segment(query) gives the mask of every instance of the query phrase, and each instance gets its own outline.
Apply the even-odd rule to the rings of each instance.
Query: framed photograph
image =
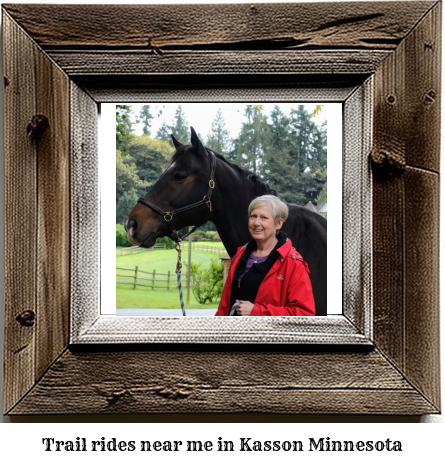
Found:
[[[315,301],[315,315],[320,316],[342,314],[342,285],[341,272],[333,274],[327,287],[326,282],[328,264],[341,268],[342,256],[342,186],[342,136],[343,104],[336,102],[313,104],[280,101],[257,104],[233,102],[151,103],[121,105],[105,104],[101,105],[101,123],[104,135],[100,159],[101,219],[101,287],[108,290],[101,294],[100,313],[128,316],[182,316],[181,293],[185,316],[215,316],[221,296],[224,278],[228,273],[228,263],[239,247],[250,241],[247,214],[249,202],[262,194],[274,194],[290,203],[289,216],[281,228],[308,264]],[[204,142],[208,152],[205,157],[190,155],[181,168],[169,161],[176,156],[171,136],[180,141],[179,150],[189,145],[192,131],[197,135],[196,143]],[[178,251],[172,238],[172,232],[164,218],[156,209],[158,204],[171,211],[176,210],[172,222],[182,240]],[[170,180],[169,173],[173,170],[182,170],[199,161],[199,167],[188,182]],[[145,241],[144,222],[160,229],[156,243]],[[155,191],[160,193],[152,207],[139,203],[148,190],[147,199]],[[330,198],[330,235],[326,242],[327,191]],[[281,316],[292,309],[283,307],[272,309],[273,316]],[[179,187],[180,194],[173,208],[167,203]],[[209,190],[210,176],[213,184],[210,203],[202,200]],[[292,93],[294,98],[303,98],[308,91],[295,89]],[[132,235],[128,235],[124,225],[134,222]],[[176,278],[178,262],[182,271],[180,275],[181,292]],[[116,167],[108,155],[116,150]],[[109,287],[116,278],[116,293]],[[213,175],[210,171],[212,156],[215,162]],[[118,145],[113,143],[114,128]],[[333,180],[328,184],[328,170]],[[345,149],[351,150],[348,138]],[[358,176],[355,189],[361,186]],[[333,90],[324,90],[325,97]],[[354,198],[362,200],[359,193]],[[116,228],[115,238],[111,232]]]
[[[5,414],[156,413],[419,414],[440,412],[439,359],[439,229],[441,2],[392,2],[331,3],[188,5],[2,5],[5,119],[5,383],[4,410]],[[116,316],[105,298],[111,288],[104,282],[103,241],[116,233],[101,219],[108,197],[100,192],[108,159],[103,144],[102,121],[106,104],[150,104],[296,103],[340,105],[340,146],[328,188],[338,192],[339,215],[329,223],[327,282],[336,288],[326,316],[229,318],[165,316]],[[114,168],[114,146],[108,155]],[[338,252],[329,262],[329,249]],[[197,16],[201,21],[182,21]]]

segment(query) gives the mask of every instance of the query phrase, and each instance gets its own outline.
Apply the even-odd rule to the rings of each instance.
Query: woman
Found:
[[[216,316],[227,316],[231,314],[242,316],[308,316],[315,315],[315,306],[308,266],[301,256],[295,249],[281,228],[288,215],[288,208],[286,204],[276,197],[271,195],[264,195],[253,200],[249,206],[249,214],[248,227],[253,240],[239,248],[232,260],[219,307]]]

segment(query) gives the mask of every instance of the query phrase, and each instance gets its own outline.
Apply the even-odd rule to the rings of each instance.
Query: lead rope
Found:
[[[181,281],[181,270],[182,266],[181,257],[181,248],[180,243],[179,241],[175,243],[175,248],[178,254],[178,259],[176,267],[176,271],[177,279],[179,294],[182,313],[182,316],[186,316],[185,308],[183,298],[182,286]]]

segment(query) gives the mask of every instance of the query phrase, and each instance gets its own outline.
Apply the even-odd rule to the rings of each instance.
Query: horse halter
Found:
[[[204,195],[203,199],[194,203],[177,209],[172,211],[164,211],[156,205],[142,197],[138,199],[138,203],[141,203],[163,216],[164,219],[168,224],[171,230],[173,239],[177,244],[194,232],[198,227],[198,225],[194,226],[188,233],[181,237],[180,238],[173,224],[173,217],[177,214],[194,208],[206,204],[210,212],[212,212],[212,207],[211,198],[213,190],[215,186],[214,176],[216,167],[216,156],[211,150],[206,149],[211,157],[211,168],[210,179],[208,185],[209,187],[206,195]]]

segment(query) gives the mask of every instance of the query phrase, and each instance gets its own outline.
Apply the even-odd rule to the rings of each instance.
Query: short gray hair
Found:
[[[253,199],[248,208],[248,216],[250,217],[252,211],[257,208],[264,206],[270,207],[272,211],[272,215],[275,223],[278,223],[280,219],[286,220],[288,216],[289,210],[287,205],[281,200],[277,197],[272,195],[264,195]]]

